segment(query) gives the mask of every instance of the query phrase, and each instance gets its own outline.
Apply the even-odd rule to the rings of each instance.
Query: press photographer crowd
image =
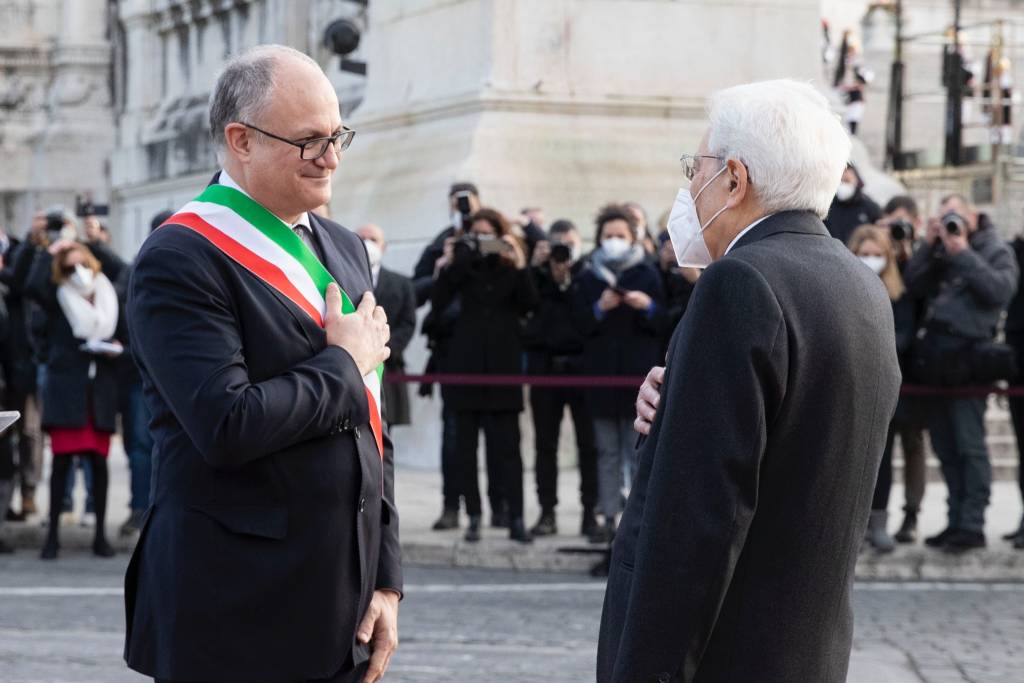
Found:
[[[521,544],[560,533],[557,516],[560,430],[567,408],[573,422],[583,518],[578,533],[595,545],[611,543],[636,465],[635,405],[639,383],[653,366],[661,365],[702,271],[680,267],[666,228],[667,210],[655,224],[637,202],[612,203],[600,208],[591,227],[560,219],[547,224],[543,209],[530,207],[511,217],[485,205],[473,183],[456,183],[448,191],[452,222],[426,246],[410,278],[380,266],[388,243],[381,227],[366,224],[357,231],[366,246],[377,300],[389,317],[392,353],[385,371],[384,416],[393,428],[411,423],[410,392],[403,353],[417,331],[417,309],[426,308],[421,329],[431,353],[421,382],[419,396],[440,392],[442,511],[432,528],[440,532],[464,528],[466,542],[479,542],[485,532],[484,506],[479,485],[479,434],[483,432],[487,523]],[[1024,369],[1024,296],[1019,296],[1024,235],[1006,243],[988,216],[960,195],[949,195],[928,213],[909,196],[895,196],[882,207],[869,198],[856,168],[847,167],[825,225],[882,280],[890,296],[905,388],[889,431],[864,542],[879,553],[918,541],[918,518],[926,484],[925,439],[927,433],[949,492],[947,529],[922,541],[931,548],[957,554],[986,546],[985,517],[992,485],[992,465],[986,444],[985,417],[988,396],[998,388],[1007,393],[1017,443],[1024,443],[1024,394],[1014,391],[1018,368]],[[110,232],[97,215],[78,216],[54,206],[36,214],[22,241],[17,226],[0,235],[3,410],[20,410],[23,419],[0,440],[0,523],[31,523],[38,516],[47,529],[42,559],[58,557],[60,526],[76,523],[94,528],[93,552],[103,558],[115,554],[106,534],[110,438],[120,429],[130,468],[130,511],[117,532],[127,537],[137,532],[148,505],[153,443],[148,430],[149,416],[126,330],[125,305],[132,268],[110,248]],[[537,520],[524,519],[525,480],[519,421],[528,397],[535,436],[534,483],[541,513]],[[895,439],[902,444],[905,499],[902,520],[888,520]],[[48,511],[36,506],[37,487],[42,484],[44,442],[48,437],[52,455]],[[85,511],[75,517],[71,504],[79,470],[87,493]],[[1024,549],[1024,526],[1005,536],[1015,549]],[[0,553],[14,552],[0,533]],[[1019,468],[1020,486],[1024,497],[1024,468]],[[153,217],[155,230],[168,216]],[[530,386],[537,377],[555,380]]]

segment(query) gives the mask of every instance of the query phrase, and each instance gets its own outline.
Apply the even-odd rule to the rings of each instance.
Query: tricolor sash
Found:
[[[319,260],[288,225],[243,192],[223,185],[214,184],[209,186],[196,198],[184,206],[164,223],[184,226],[200,234],[229,257],[292,302],[322,327],[326,312],[326,292],[328,285],[337,282]],[[370,423],[379,453],[383,459],[383,437],[380,396],[383,365],[363,377],[369,409]],[[339,284],[342,300],[342,315],[355,313],[355,305]]]

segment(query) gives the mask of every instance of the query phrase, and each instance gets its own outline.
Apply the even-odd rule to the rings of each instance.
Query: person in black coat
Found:
[[[373,299],[371,274],[365,248],[353,232],[312,212],[330,200],[332,171],[337,167],[345,135],[334,90],[315,62],[288,47],[262,46],[232,58],[218,79],[211,97],[211,123],[225,168],[213,179],[214,191],[250,216],[276,215],[298,238],[286,243],[312,267],[314,258],[331,277],[318,319],[268,281],[209,239],[203,226],[179,214],[149,236],[134,263],[128,305],[130,336],[151,412],[154,441],[152,501],[125,577],[126,659],[130,668],[163,681],[310,681],[352,683],[382,676],[396,645],[398,604],[403,587],[391,441],[384,431],[380,445],[365,380],[387,356],[387,320]],[[252,133],[238,112],[253,109],[261,113],[252,124],[294,143]],[[282,269],[295,265],[279,253],[266,255]],[[342,315],[342,291],[358,309]]]
[[[854,165],[849,162],[824,222],[830,234],[844,244],[848,244],[853,232],[862,225],[876,223],[883,215],[877,203],[864,193],[864,183]]]
[[[480,207],[479,191],[473,183],[459,182],[451,185],[448,193],[449,211],[452,223],[444,229],[426,246],[414,268],[413,277],[417,306],[422,306],[431,300],[433,287],[442,269],[450,260],[452,245],[463,233],[463,225]],[[444,531],[459,528],[460,491],[455,440],[455,414],[448,402],[450,387],[443,385],[439,388],[442,404],[441,470],[442,478],[442,513],[432,526],[434,531]],[[454,326],[460,311],[460,300],[455,296],[445,310],[438,310],[432,306],[422,322],[422,333],[426,337],[430,354],[425,369],[426,373],[445,372]],[[431,384],[422,384],[419,390],[420,396],[429,397],[434,390]],[[498,478],[488,463],[488,485],[497,484]],[[502,514],[496,523],[508,527],[507,515]]]
[[[381,261],[387,246],[383,231],[379,226],[368,224],[356,231],[367,249],[374,286],[374,293],[379,304],[387,314],[391,332],[389,344],[391,355],[385,363],[385,383],[382,389],[385,419],[390,426],[407,425],[411,422],[409,395],[407,384],[388,381],[388,373],[405,374],[404,352],[416,329],[416,308],[415,291],[412,281],[407,277],[383,267]]]
[[[538,290],[538,306],[526,325],[527,375],[578,376],[582,374],[584,337],[573,321],[578,279],[589,265],[581,257],[582,239],[575,225],[565,219],[552,223],[548,241],[539,242],[535,250],[531,272]],[[596,531],[597,477],[597,453],[592,420],[586,404],[585,391],[572,387],[535,387],[530,390],[531,412],[534,424],[536,453],[535,474],[541,515],[530,531],[534,536],[557,535],[556,509],[558,502],[558,450],[562,420],[567,406],[573,419],[577,448],[577,462],[580,474],[581,535],[588,536]]]
[[[602,209],[596,220],[595,250],[590,257],[590,268],[580,275],[574,309],[575,321],[585,338],[583,357],[584,374],[594,376],[620,376],[639,379],[663,357],[660,338],[664,321],[663,294],[660,273],[647,262],[646,250],[637,242],[633,215],[624,206],[610,205]],[[589,539],[595,543],[607,543],[614,537],[617,516],[621,509],[622,491],[630,488],[635,462],[635,438],[632,431],[636,390],[625,388],[597,388],[586,391],[587,402],[593,421],[598,454],[599,507],[604,522]]]
[[[683,268],[678,265],[671,241],[667,232],[663,232],[658,236],[659,252],[659,267],[665,298],[665,308],[666,312],[664,330],[662,336],[662,348],[666,350],[671,335],[684,315],[691,296],[701,273],[700,269],[692,268]]]
[[[121,353],[113,347],[108,351],[86,349],[85,344],[113,341],[119,318],[119,306],[114,286],[101,271],[101,265],[84,244],[61,239],[35,257],[26,283],[25,294],[39,305],[46,317],[45,339],[47,379],[41,390],[42,427],[50,436],[53,464],[51,473],[49,522],[46,541],[41,553],[42,559],[54,559],[58,556],[60,516],[69,474],[74,456],[88,462],[91,472],[91,496],[96,519],[93,553],[102,557],[111,557],[115,552],[106,539],[105,531],[108,473],[107,460],[111,436],[116,430],[118,394],[115,358]]]
[[[501,214],[491,209],[481,209],[472,218],[466,238],[451,246],[451,262],[443,267],[433,289],[432,310],[445,310],[456,297],[461,298],[461,312],[455,323],[446,371],[457,374],[514,375],[523,373],[521,320],[537,305],[536,287],[526,267],[525,249],[511,233],[510,226]],[[478,480],[477,451],[480,429],[484,430],[487,455],[501,475],[498,503],[492,496],[492,515],[496,515],[495,505],[507,505],[510,539],[526,543],[532,540],[523,521],[523,468],[520,447],[519,414],[523,409],[523,388],[519,386],[452,386],[445,403],[456,413],[456,448],[460,486],[470,520],[466,541],[480,541],[481,509]]]
[[[1006,342],[1015,349],[1017,356],[1018,377],[1015,384],[1022,385],[1021,378],[1024,374],[1024,269],[1022,269],[1017,292],[1008,307],[1005,325]],[[1014,396],[1009,399],[1009,406],[1018,449],[1018,480],[1022,501],[1024,501],[1024,397]],[[1016,549],[1024,549],[1024,516],[1017,529],[1005,535],[1003,539],[1011,542]],[[1019,264],[1024,264],[1024,235],[1019,235],[1010,243]]]
[[[827,232],[821,221],[850,149],[849,139],[824,97],[806,83],[770,81],[731,88],[711,97],[711,127],[689,167],[691,202],[678,200],[669,224],[675,245],[687,264],[708,263],[671,343],[666,366],[653,368],[639,395],[637,429],[646,436],[640,448],[638,473],[614,542],[600,632],[597,662],[597,683],[748,681],[845,682],[853,636],[852,582],[874,482],[900,385],[891,306],[882,281]]]

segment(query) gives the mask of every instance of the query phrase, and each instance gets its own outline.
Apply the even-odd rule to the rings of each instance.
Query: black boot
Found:
[[[464,540],[471,543],[475,543],[481,540],[481,515],[469,515],[469,525],[465,534]]]
[[[1014,542],[1020,537],[1024,534],[1024,519],[1022,519],[1021,523],[1016,531],[1011,532],[1003,536],[1002,535],[1003,540]]]
[[[558,532],[554,510],[544,510],[541,514],[537,522],[529,532],[535,537],[556,535]]]
[[[614,539],[616,532],[616,524],[614,518],[606,520],[604,525],[598,526],[594,533],[590,535],[588,540],[592,544],[611,544]]]
[[[53,457],[51,475],[49,484],[50,490],[50,499],[48,515],[49,524],[48,524],[46,540],[40,554],[42,560],[52,560],[57,558],[59,553],[59,529],[64,497],[65,485],[73,458],[71,455],[58,455]]]
[[[492,508],[491,527],[494,528],[509,528],[510,518],[507,505],[503,503]]]
[[[437,531],[442,531],[455,529],[459,529],[459,511],[445,509],[442,514],[432,526],[432,530]]]
[[[93,495],[96,523],[93,550],[94,555],[104,558],[112,557],[117,553],[109,543],[106,537],[106,515],[108,480],[108,471],[106,459],[98,454],[92,454],[91,459],[93,474]]]
[[[533,543],[533,538],[530,533],[526,530],[524,521],[522,517],[517,517],[510,520],[509,527],[510,531],[509,535],[510,539],[524,544],[528,544]]]
[[[588,538],[596,532],[599,526],[595,515],[591,510],[585,510],[582,515],[581,524],[580,535]]]
[[[901,544],[912,544],[916,542],[917,536],[917,511],[907,510],[904,517],[902,524],[895,536],[895,540]]]
[[[941,548],[945,546],[951,537],[957,533],[957,529],[947,528],[935,536],[927,537],[924,541],[925,545],[932,548]]]

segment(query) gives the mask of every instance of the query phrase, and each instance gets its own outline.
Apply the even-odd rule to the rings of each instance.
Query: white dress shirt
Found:
[[[737,235],[727,248],[723,256],[729,253],[741,238],[762,222],[775,214],[769,214],[762,217],[753,222]]]
[[[319,252],[315,244],[309,219],[308,212],[303,212],[298,218],[295,223],[290,226],[293,231],[314,254],[320,257]],[[219,184],[238,190],[247,196],[251,197],[242,187],[237,184],[226,171],[222,169],[218,180]]]

